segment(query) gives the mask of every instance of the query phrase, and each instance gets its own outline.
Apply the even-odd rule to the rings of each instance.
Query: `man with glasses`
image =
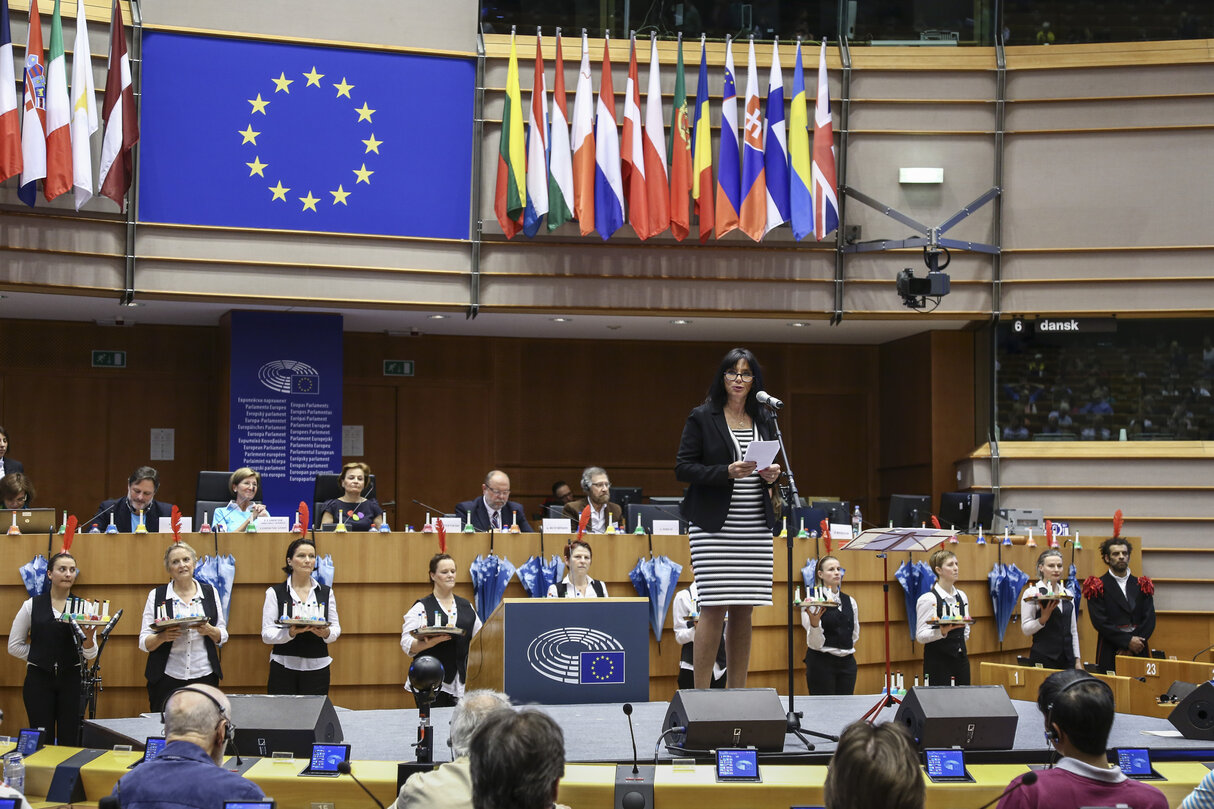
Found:
[[[601,467],[591,466],[582,471],[581,484],[585,497],[567,503],[564,508],[564,515],[575,521],[579,520],[584,509],[589,505],[591,510],[590,519],[586,529],[588,533],[606,533],[608,525],[614,523],[618,526],[622,524],[622,509],[620,505],[610,501],[610,483],[608,475]]]
[[[526,533],[534,532],[526,519],[522,504],[509,500],[510,490],[510,480],[504,472],[493,470],[486,475],[482,487],[482,496],[473,500],[465,501],[458,504],[455,511],[462,524],[466,524],[470,516],[473,527],[479,532],[509,530],[516,520],[520,531]]]

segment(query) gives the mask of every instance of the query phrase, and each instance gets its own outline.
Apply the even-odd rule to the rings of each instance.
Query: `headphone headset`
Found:
[[[219,721],[225,723],[223,750],[227,749],[229,745],[234,746],[236,729],[228,713],[217,699],[209,693],[197,688],[186,686],[172,691],[164,703],[166,710],[169,702],[174,696],[183,692],[189,692],[202,695],[214,705],[220,717]],[[162,710],[161,719],[164,724],[166,711]],[[218,722],[216,728],[220,727]]]
[[[1114,698],[1113,693],[1109,685],[1098,678],[1085,673],[1084,675],[1076,678],[1062,687],[1047,706],[1046,713],[1046,727],[1045,736],[1047,741],[1052,747],[1057,745],[1060,740],[1057,732],[1054,728],[1054,712],[1055,706],[1068,691],[1082,684],[1097,683],[1109,694],[1110,699]]]

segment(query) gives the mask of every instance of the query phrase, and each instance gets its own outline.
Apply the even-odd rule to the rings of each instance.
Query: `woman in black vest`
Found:
[[[929,556],[929,564],[937,578],[932,590],[920,596],[916,606],[916,640],[924,646],[924,685],[971,685],[970,668],[967,653],[967,641],[970,634],[970,625],[941,626],[933,622],[945,619],[964,619],[970,616],[968,599],[956,585],[959,575],[959,564],[955,553],[945,549],[938,549]]]
[[[808,690],[811,695],[850,695],[854,693],[857,670],[855,655],[855,645],[859,635],[858,606],[855,599],[840,592],[843,570],[838,559],[832,556],[824,556],[817,563],[814,582],[818,594],[807,593],[807,600],[830,601],[840,606],[834,607],[802,605],[802,624],[807,633],[806,676]]]
[[[1074,601],[1052,599],[1041,601],[1035,600],[1040,596],[1058,592],[1063,589],[1062,580],[1065,568],[1061,550],[1052,548],[1040,553],[1037,563],[1039,581],[1025,588],[1021,603],[1021,627],[1024,634],[1033,638],[1029,656],[1032,663],[1055,669],[1082,669]]]
[[[470,602],[454,594],[457,567],[452,557],[444,552],[433,556],[429,565],[429,575],[433,585],[432,594],[415,602],[403,617],[401,648],[410,657],[426,654],[438,658],[444,669],[444,682],[434,702],[434,707],[449,707],[455,705],[464,693],[469,645],[472,637],[480,630],[482,623]],[[420,634],[423,628],[456,626],[463,631],[459,634]],[[413,690],[407,682],[406,688]]]
[[[228,639],[226,620],[215,588],[194,578],[197,555],[191,546],[181,541],[169,546],[164,555],[164,565],[172,580],[150,591],[143,610],[138,648],[149,654],[145,670],[151,712],[162,712],[164,702],[172,692],[187,685],[201,683],[217,687],[222,677],[218,650]],[[178,625],[158,631],[153,626],[158,619],[183,617],[187,615],[206,616],[197,625],[186,627]]]
[[[81,718],[80,707],[81,674],[78,654],[71,625],[60,620],[78,573],[75,560],[70,554],[63,552],[51,557],[48,563],[48,583],[39,596],[25,600],[12,623],[8,646],[10,654],[28,662],[22,691],[30,728],[45,728],[48,740],[54,740],[61,745],[78,745]],[[83,648],[85,658],[91,660],[97,656],[94,628],[87,630]]]
[[[607,596],[605,584],[590,577],[589,570],[592,563],[592,553],[590,545],[585,540],[574,540],[565,547],[564,555],[568,568],[568,573],[561,582],[551,584],[546,594],[547,598],[603,598]]]
[[[311,539],[297,538],[288,546],[284,571],[289,575],[285,582],[267,588],[263,608],[261,637],[264,643],[273,646],[267,688],[267,694],[310,695],[328,695],[332,660],[326,648],[339,637],[341,629],[333,590],[311,577],[316,564],[316,551]],[[324,621],[324,625],[306,626],[282,626],[277,622],[283,617]]]

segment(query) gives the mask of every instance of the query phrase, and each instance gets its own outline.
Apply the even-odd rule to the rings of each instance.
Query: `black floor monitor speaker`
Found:
[[[1208,681],[1200,684],[1187,695],[1171,713],[1168,718],[1172,725],[1187,739],[1214,741],[1214,682]],[[1175,682],[1171,688],[1177,687]]]
[[[956,746],[968,749],[1013,749],[1019,716],[1004,688],[999,685],[985,686],[917,686],[908,691],[893,720],[906,725],[920,748],[944,748]]]
[[[236,728],[235,745],[240,754],[248,756],[269,756],[274,752],[290,751],[296,758],[311,758],[312,743],[340,743],[343,739],[342,729],[333,705],[327,696],[239,695],[229,695],[232,708],[232,721]]]
[[[686,732],[671,732],[667,737],[667,746],[690,750],[709,750],[724,747],[754,747],[761,751],[783,752],[787,723],[784,706],[774,688],[748,689],[685,689],[677,691],[669,706],[663,722],[663,731],[684,726]]]

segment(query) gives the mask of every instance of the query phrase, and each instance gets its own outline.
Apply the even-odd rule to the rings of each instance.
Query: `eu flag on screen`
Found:
[[[625,680],[625,651],[582,651],[580,655],[580,663],[579,680],[580,684],[623,684]]]
[[[139,207],[141,220],[180,224],[465,239],[469,236],[475,62],[469,59],[242,40],[146,31],[143,40]]]

